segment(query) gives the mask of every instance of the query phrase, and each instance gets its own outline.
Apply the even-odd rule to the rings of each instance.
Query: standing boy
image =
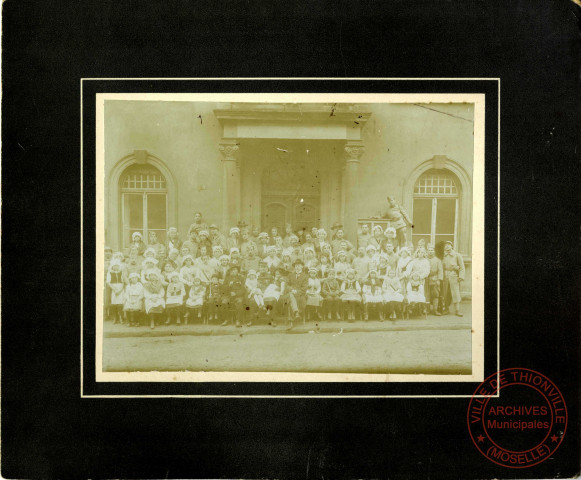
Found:
[[[430,266],[430,272],[426,282],[426,287],[425,291],[426,297],[426,301],[430,303],[430,311],[434,313],[437,317],[442,314],[438,311],[438,307],[440,292],[440,288],[441,284],[444,279],[443,272],[443,266],[442,262],[435,254],[434,245],[428,245],[427,255]]]

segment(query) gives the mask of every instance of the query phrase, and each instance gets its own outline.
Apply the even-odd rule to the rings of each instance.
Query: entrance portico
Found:
[[[223,227],[231,226],[240,220],[267,228],[274,226],[284,229],[284,223],[291,223],[294,229],[316,226],[328,228],[335,222],[343,223],[347,236],[355,239],[357,233],[359,178],[359,159],[365,153],[361,135],[363,127],[371,115],[364,104],[248,104],[224,104],[214,111],[223,128],[223,137],[219,147],[222,156],[223,170],[222,195]]]

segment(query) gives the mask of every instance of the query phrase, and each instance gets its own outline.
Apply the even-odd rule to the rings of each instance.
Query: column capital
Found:
[[[358,163],[365,150],[364,144],[360,142],[347,142],[344,147],[344,153],[345,159],[347,163],[355,162]]]
[[[239,142],[235,141],[224,141],[220,142],[218,149],[222,155],[222,161],[232,161],[237,162],[239,150]]]

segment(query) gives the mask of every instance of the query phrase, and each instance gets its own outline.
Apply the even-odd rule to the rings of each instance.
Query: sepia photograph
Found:
[[[97,252],[96,379],[102,381],[481,381],[483,369],[484,185],[484,95],[448,94],[415,95],[405,94],[97,94]]]

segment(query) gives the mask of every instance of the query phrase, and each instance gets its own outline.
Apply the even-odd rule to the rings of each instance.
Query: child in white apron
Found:
[[[114,319],[113,324],[123,323],[123,319],[122,308],[125,301],[123,274],[121,267],[121,264],[116,258],[110,262],[109,270],[107,274],[106,283],[111,290],[111,294],[110,311]]]
[[[187,324],[190,317],[193,319],[201,319],[204,302],[206,291],[206,287],[202,284],[201,279],[196,276],[193,278],[192,285],[189,292],[186,302],[186,318],[185,323]]]
[[[348,321],[352,321],[355,320],[355,307],[361,304],[361,288],[359,283],[356,279],[356,273],[354,269],[350,268],[345,272],[345,279],[342,284],[341,289],[342,292],[341,299],[347,310],[348,317]]]
[[[383,320],[383,314],[382,310],[383,300],[383,293],[380,280],[378,279],[376,270],[370,270],[367,280],[363,287],[363,294],[365,313],[365,320],[368,320],[369,306],[370,305],[379,307],[379,315],[381,320]]]
[[[169,324],[173,318],[175,318],[175,322],[178,326],[181,322],[181,316],[185,293],[185,289],[183,283],[180,282],[178,272],[173,272],[168,275],[169,281],[166,290],[166,310],[167,318],[165,323]]]
[[[125,289],[125,300],[124,309],[126,313],[128,323],[130,327],[137,326],[139,322],[136,318],[143,309],[144,290],[143,285],[139,282],[140,276],[138,273],[134,272],[129,275],[129,283]]]
[[[321,292],[321,285],[320,281],[317,277],[318,271],[316,267],[310,267],[308,271],[309,272],[308,285],[306,292],[306,309],[305,313],[307,319],[311,320],[311,315],[315,315],[321,320],[321,315],[317,312],[320,305],[322,298],[320,294]]]
[[[258,281],[256,271],[250,270],[247,275],[245,283],[248,299],[253,298],[255,302],[259,309],[265,309],[263,294],[262,290],[258,287]]]
[[[390,319],[396,319],[396,311],[401,311],[401,305],[404,298],[402,291],[401,281],[398,277],[395,269],[389,269],[383,283],[384,299],[386,309]]]
[[[155,325],[159,323],[159,319],[163,313],[165,306],[165,291],[161,282],[159,275],[156,271],[152,270],[148,272],[148,280],[144,286],[145,310],[150,320],[150,328],[154,329]]]

